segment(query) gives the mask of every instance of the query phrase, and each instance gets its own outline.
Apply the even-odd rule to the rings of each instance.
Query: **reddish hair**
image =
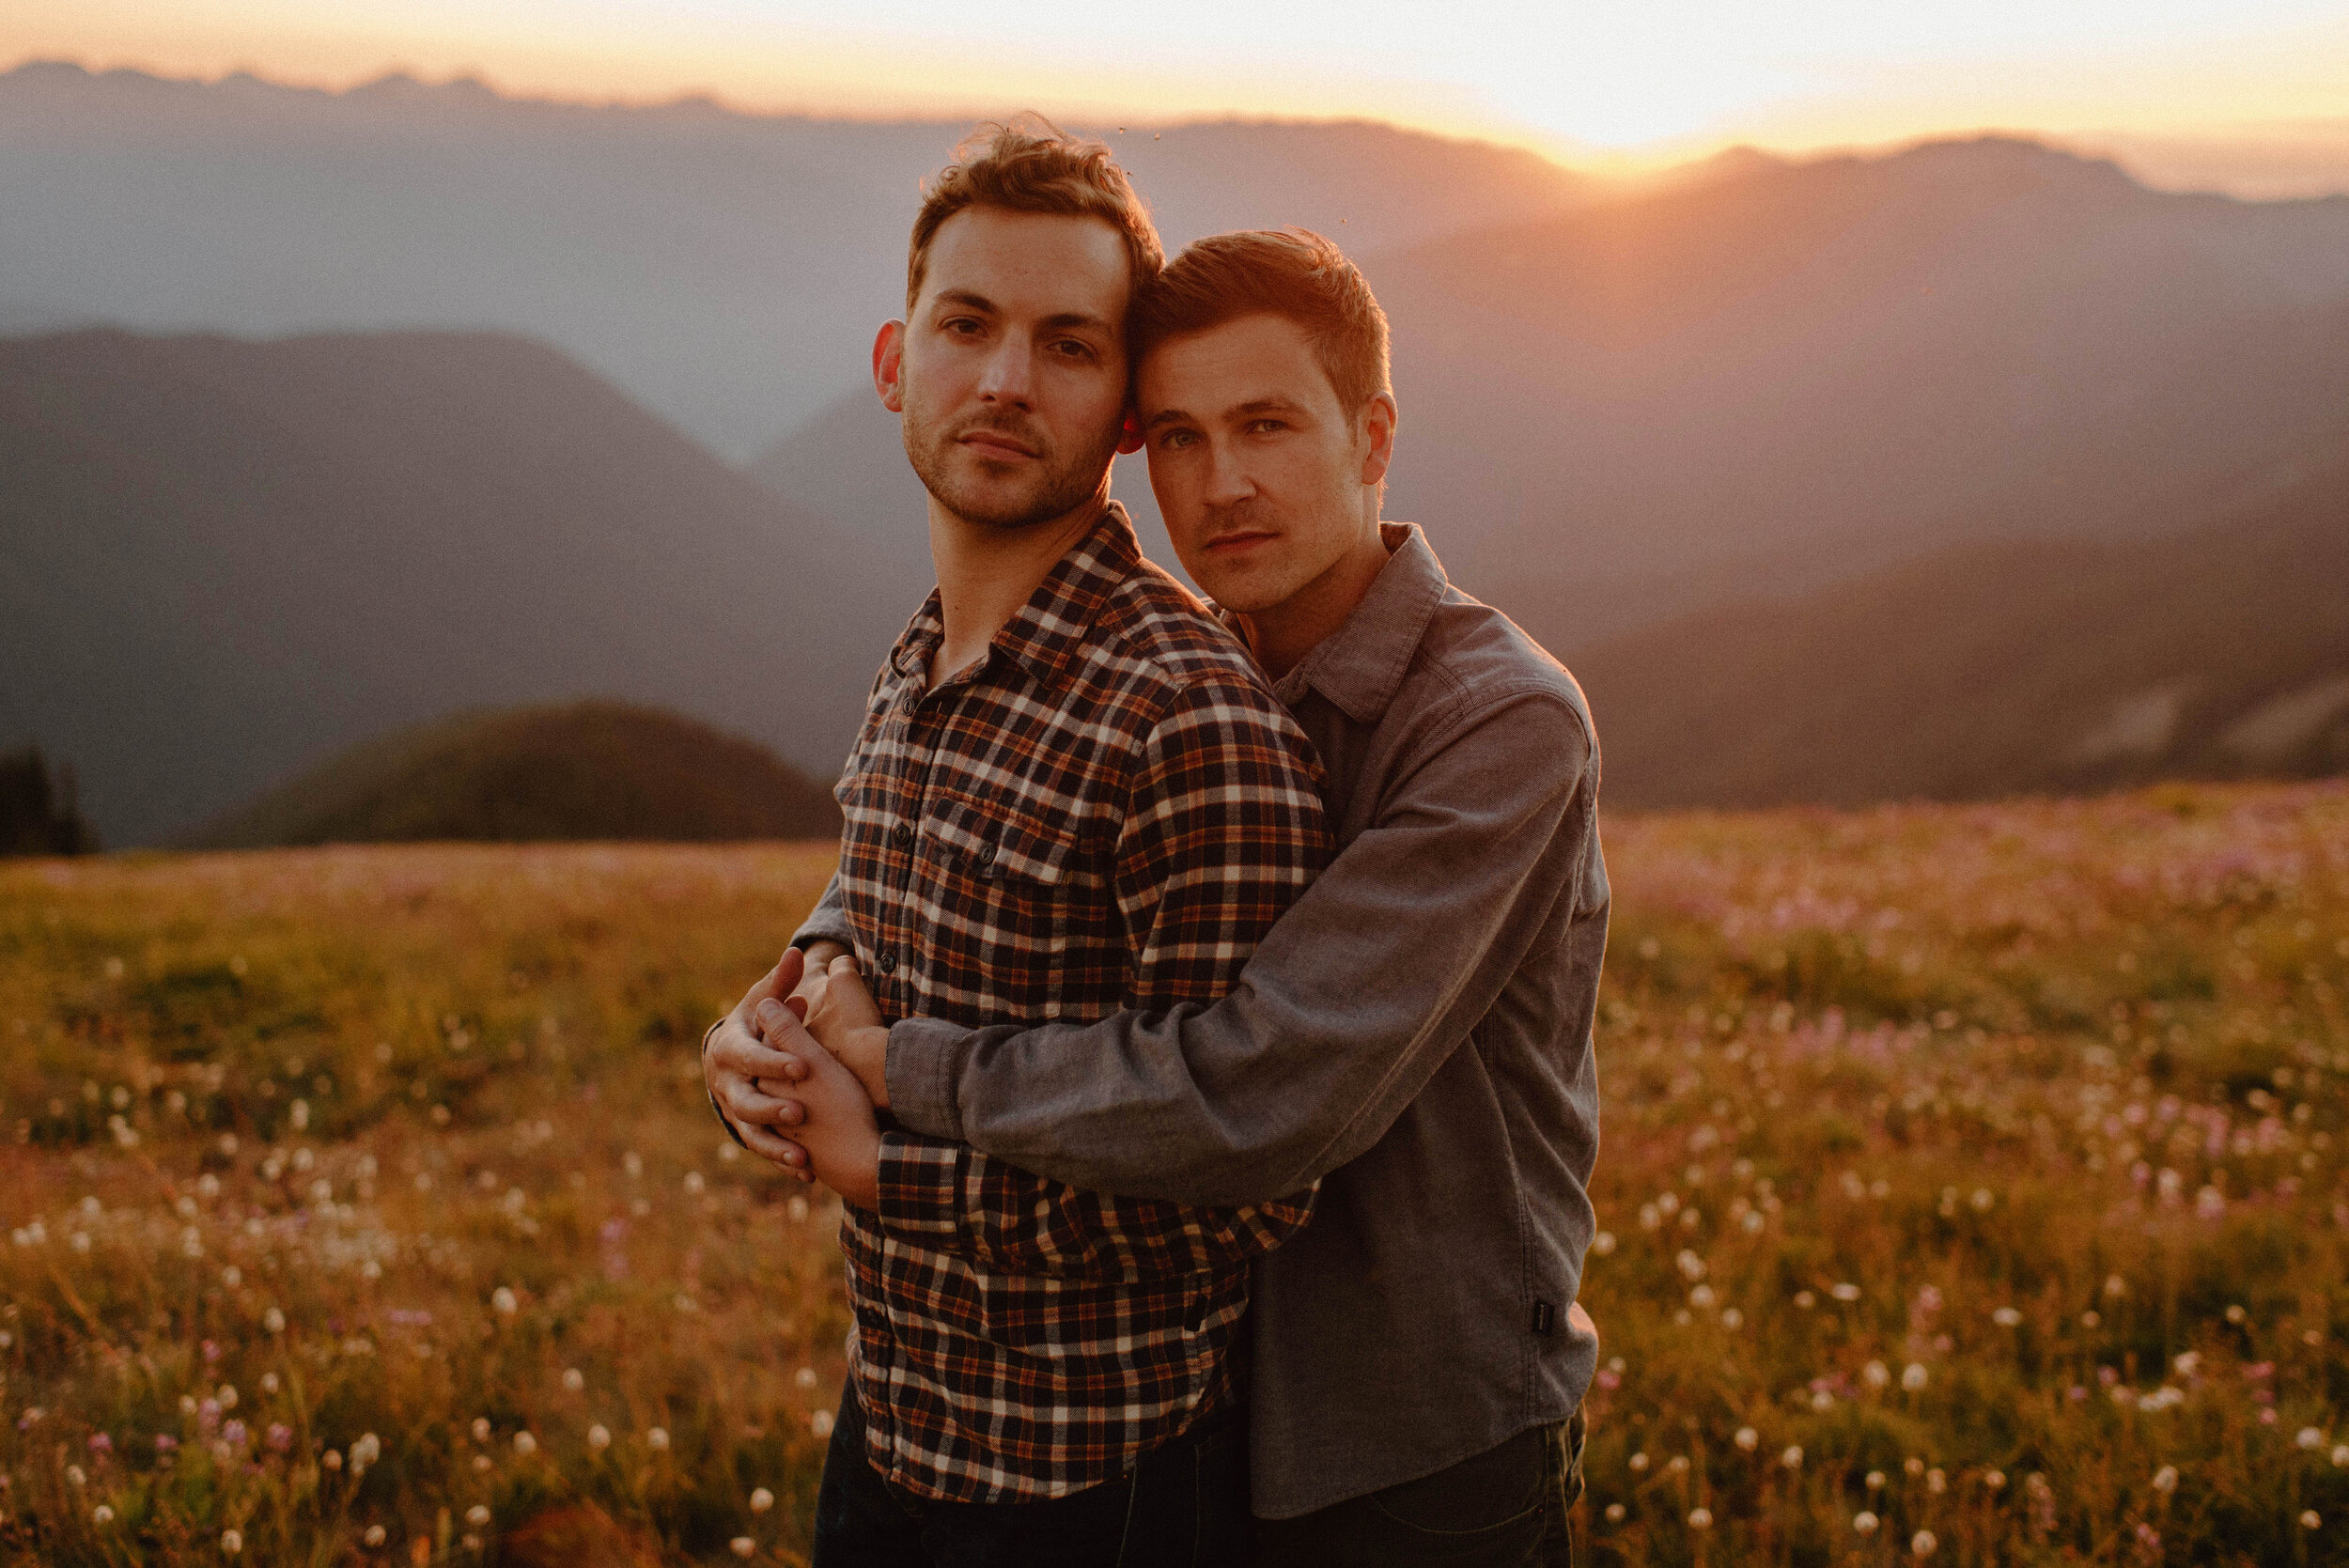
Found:
[[[1194,241],[1153,277],[1138,295],[1132,317],[1130,351],[1136,363],[1150,348],[1173,336],[1202,331],[1251,315],[1269,314],[1294,320],[1308,331],[1324,372],[1348,414],[1358,411],[1373,396],[1391,390],[1388,320],[1360,271],[1324,236],[1300,228],[1227,232]]]

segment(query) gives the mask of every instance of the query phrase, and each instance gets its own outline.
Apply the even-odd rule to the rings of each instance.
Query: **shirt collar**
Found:
[[[1376,723],[1392,701],[1449,580],[1417,523],[1381,522],[1381,533],[1391,555],[1366,594],[1337,630],[1315,647],[1275,684],[1275,695],[1293,708],[1310,686],[1360,723]]]
[[[1045,686],[1056,685],[1087,638],[1103,605],[1143,559],[1135,531],[1121,503],[1112,499],[1092,529],[1064,555],[1021,608],[997,633],[989,645],[1020,665]],[[944,634],[939,595],[935,587],[892,650],[891,664],[900,675],[924,675]]]

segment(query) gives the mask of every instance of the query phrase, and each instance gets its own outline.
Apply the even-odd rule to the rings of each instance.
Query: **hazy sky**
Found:
[[[1510,0],[1462,5],[1461,0],[1191,0],[1186,5],[1006,7],[910,0],[5,0],[0,59],[45,56],[207,76],[243,67],[281,79],[342,85],[398,66],[428,76],[474,71],[506,89],[641,101],[703,90],[741,107],[958,114],[1028,105],[1084,117],[1171,118],[1228,112],[1294,116],[1360,115],[1528,142],[1560,152],[1685,153],[1740,139],[1793,148],[1984,127],[2170,136],[2291,136],[2349,129],[2349,0]]]

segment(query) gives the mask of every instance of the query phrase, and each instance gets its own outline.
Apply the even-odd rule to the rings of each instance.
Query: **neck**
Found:
[[[1110,480],[1106,472],[1096,493],[1074,509],[1045,521],[1013,529],[972,523],[930,498],[929,533],[940,594],[942,640],[932,660],[929,684],[935,686],[982,658],[996,634],[1021,608],[1073,545],[1093,528],[1108,504]]]
[[[1336,562],[1285,600],[1259,612],[1236,613],[1252,652],[1268,674],[1277,678],[1284,675],[1323,641],[1336,632],[1361,601],[1390,557],[1375,514],[1371,515],[1361,535]]]

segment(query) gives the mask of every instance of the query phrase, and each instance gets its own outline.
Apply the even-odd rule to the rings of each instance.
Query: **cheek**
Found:
[[[1196,533],[1200,523],[1199,485],[1201,466],[1185,456],[1172,456],[1151,449],[1146,455],[1149,482],[1171,537],[1180,545]]]
[[[900,381],[906,402],[934,411],[956,409],[974,396],[985,364],[978,354],[935,341],[922,344],[918,350],[910,348],[902,363]]]
[[[941,405],[941,376],[935,365],[917,365],[910,357],[902,367],[899,383],[900,396],[906,416],[919,426],[926,423]]]

